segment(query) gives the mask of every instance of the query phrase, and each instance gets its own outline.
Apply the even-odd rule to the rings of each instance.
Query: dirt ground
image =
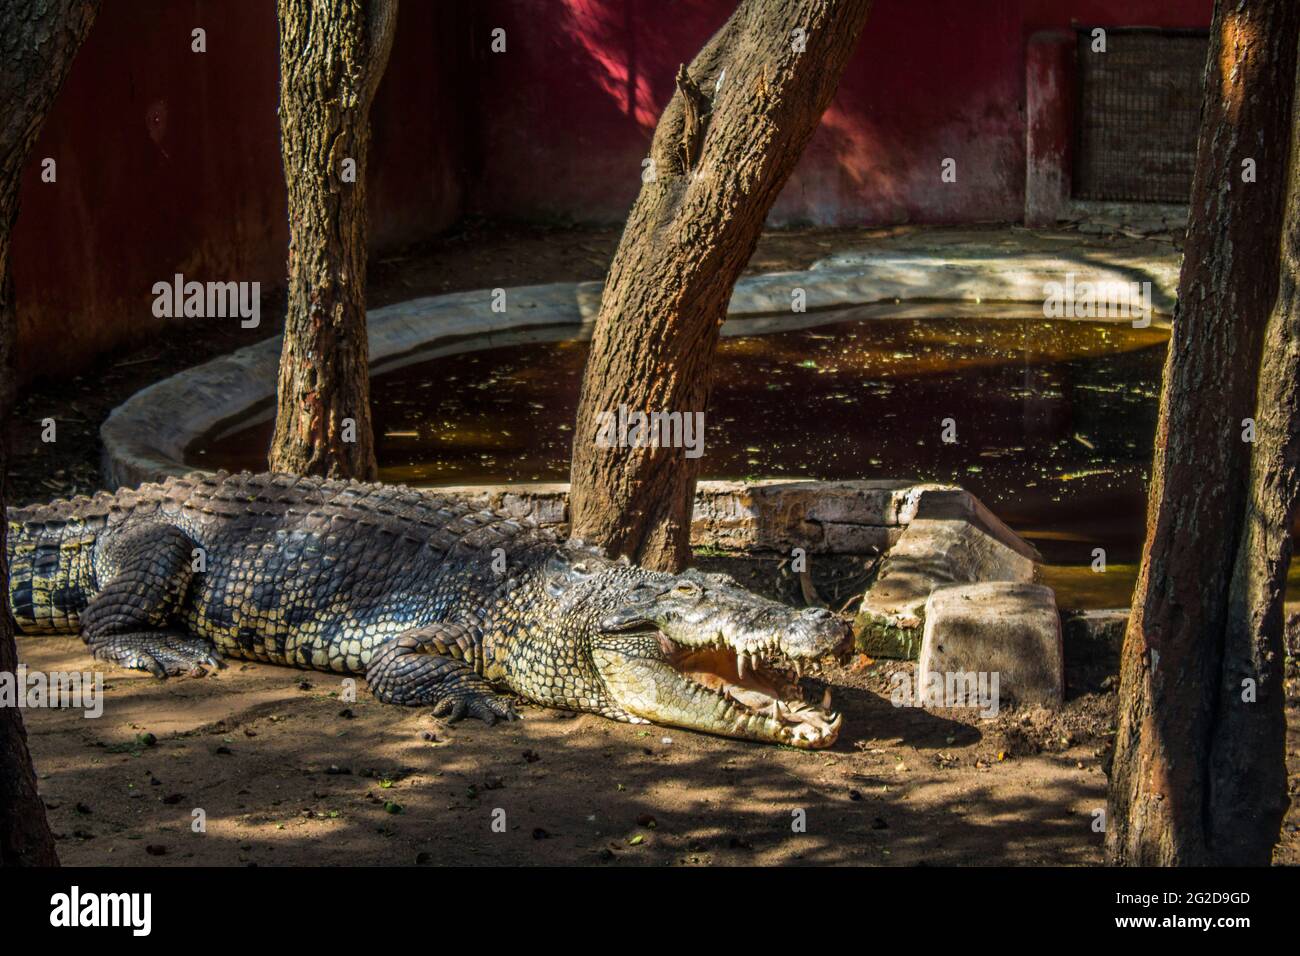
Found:
[[[1104,764],[1113,731],[1115,701],[1110,662],[1070,662],[1068,704],[1059,714],[1005,712],[987,721],[968,711],[929,711],[890,705],[891,674],[911,665],[860,660],[825,674],[846,724],[833,750],[809,753],[524,706],[525,721],[490,728],[472,720],[449,726],[422,709],[393,708],[372,700],[360,679],[351,701],[339,676],[238,662],[205,677],[158,681],[146,674],[108,668],[104,716],[85,720],[79,711],[31,710],[25,714],[35,763],[65,865],[483,864],[712,865],[833,864],[1099,864],[1103,857],[1093,814],[1105,804]],[[217,322],[172,329],[105,358],[100,370],[64,382],[35,382],[18,400],[7,501],[22,503],[99,488],[97,428],[110,410],[144,384],[249,342],[235,325]],[[371,304],[460,289],[602,277],[619,235],[612,227],[553,229],[470,223],[462,231],[371,264]],[[754,273],[801,267],[852,242],[906,233],[906,229],[871,232],[790,231],[766,235],[749,267]],[[18,648],[27,667],[47,671],[91,668],[79,638],[23,637]],[[1290,790],[1300,793],[1300,704],[1294,667],[1290,682]],[[1292,808],[1275,860],[1300,863],[1300,810]],[[41,445],[38,421],[50,415],[61,423],[58,443]],[[265,316],[283,314],[283,299],[271,292],[262,305]],[[206,815],[206,833],[191,829],[196,808]]]
[[[35,710],[25,713],[33,755],[62,861],[67,865],[614,864],[689,865],[868,864],[882,865],[1095,864],[1102,862],[1101,837],[1091,826],[1106,797],[1103,764],[1110,741],[1115,696],[1108,690],[1077,695],[1058,713],[1009,711],[984,721],[973,711],[931,711],[890,705],[891,674],[909,664],[858,661],[825,674],[845,719],[844,731],[831,751],[805,752],[523,706],[523,721],[489,727],[473,720],[449,725],[421,709],[396,708],[372,700],[359,680],[354,701],[339,699],[346,689],[338,676],[239,662],[205,677],[160,681],[141,673],[109,669],[103,717],[87,720],[78,711]],[[50,671],[90,667],[79,639],[21,638],[20,654],[29,667]],[[1293,810],[1275,858],[1280,864],[1300,862],[1297,812]],[[1300,742],[1300,701],[1291,697],[1292,765]],[[196,807],[206,814],[206,833],[191,829]],[[800,809],[807,831],[792,830]],[[504,810],[504,833],[493,830]]]
[[[832,675],[847,729],[833,751],[809,753],[525,707],[525,720],[514,725],[445,724],[421,710],[385,707],[359,689],[356,702],[339,701],[340,677],[239,662],[210,677],[159,682],[144,674],[111,671],[103,717],[87,720],[75,711],[28,711],[31,745],[64,864],[413,864],[418,863],[561,864],[613,862],[690,864],[868,863],[872,864],[1099,863],[1099,835],[1091,832],[1092,811],[1105,803],[1100,761],[1110,697],[1087,697],[1056,718],[1003,716],[990,724],[889,705],[883,675],[838,671]],[[78,640],[35,637],[21,642],[24,661],[47,672],[89,666]],[[195,807],[206,812],[207,833],[190,830]],[[806,811],[807,833],[792,833],[793,812]],[[506,832],[491,829],[497,809],[505,811]]]

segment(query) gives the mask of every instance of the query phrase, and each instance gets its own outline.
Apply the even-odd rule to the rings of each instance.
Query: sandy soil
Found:
[[[103,717],[88,720],[75,711],[33,710],[26,713],[32,751],[62,860],[69,865],[543,864],[764,865],[787,864],[1100,864],[1102,838],[1092,830],[1093,812],[1103,805],[1114,696],[1106,691],[1079,694],[1059,714],[1006,712],[986,721],[971,711],[927,711],[890,705],[888,676],[904,664],[860,660],[826,674],[846,721],[841,738],[829,752],[803,752],[524,706],[524,721],[491,727],[470,720],[450,726],[422,709],[393,708],[371,699],[359,680],[355,702],[344,701],[339,676],[239,662],[205,677],[159,681],[145,674],[108,669]],[[29,667],[50,671],[91,667],[76,638],[20,638],[20,654]],[[1276,861],[1300,862],[1297,812],[1293,811]],[[1300,701],[1292,698],[1292,771],[1300,739]],[[194,808],[206,812],[206,834],[191,831]],[[795,810],[805,810],[806,832],[792,832]],[[504,810],[505,832],[491,826]]]
[[[360,681],[356,703],[342,702],[338,676],[238,663],[212,676],[164,681],[114,668],[108,673],[104,715],[92,720],[72,711],[39,710],[26,713],[33,754],[65,864],[600,863],[700,864],[853,863],[1094,863],[1100,860],[1091,814],[1104,800],[1100,759],[1110,698],[1090,695],[1053,719],[1004,716],[989,723],[893,706],[867,688],[884,674],[833,673],[847,729],[831,752],[809,753],[525,707],[525,720],[515,725],[445,724],[422,710],[392,708],[370,699]],[[30,638],[20,641],[25,663],[45,671],[90,667],[77,639]],[[207,834],[190,831],[195,807],[207,812]],[[791,832],[796,809],[806,810],[807,833]],[[492,832],[496,809],[505,810],[506,833]]]

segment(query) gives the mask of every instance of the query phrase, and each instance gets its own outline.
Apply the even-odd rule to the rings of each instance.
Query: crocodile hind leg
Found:
[[[149,522],[129,526],[113,532],[100,543],[96,561],[96,575],[106,583],[89,602],[81,617],[82,635],[96,659],[150,672],[159,677],[195,671],[202,665],[221,666],[211,643],[169,626],[186,593],[192,576],[193,540],[171,525]]]
[[[432,706],[434,715],[456,721],[468,715],[492,725],[499,719],[519,719],[509,698],[494,691],[490,683],[473,669],[470,663],[474,646],[470,629],[454,624],[438,624],[404,632],[379,645],[367,669],[366,679],[373,694],[381,701],[412,706]]]

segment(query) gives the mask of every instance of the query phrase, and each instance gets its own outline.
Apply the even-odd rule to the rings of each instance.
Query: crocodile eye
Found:
[[[673,593],[680,596],[694,596],[700,592],[700,588],[696,584],[687,581],[683,581],[676,584],[673,589]]]

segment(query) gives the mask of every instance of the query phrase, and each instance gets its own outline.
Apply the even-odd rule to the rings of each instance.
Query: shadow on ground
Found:
[[[917,709],[897,708],[867,686],[871,678],[844,668],[830,675],[847,728],[833,750],[815,754],[525,707],[525,721],[491,728],[471,722],[448,726],[422,710],[387,707],[371,699],[360,681],[355,703],[337,698],[343,683],[334,676],[237,662],[215,676],[162,682],[132,672],[109,670],[103,717],[89,720],[72,711],[36,710],[26,713],[35,761],[63,861],[69,864],[661,864],[1087,864],[1101,861],[1091,812],[1104,803],[1096,740],[1073,740],[1056,750],[1008,745],[1007,720],[953,719]],[[23,638],[20,647],[28,666],[45,670],[91,666],[75,638]],[[206,816],[206,833],[192,832],[194,809]]]

